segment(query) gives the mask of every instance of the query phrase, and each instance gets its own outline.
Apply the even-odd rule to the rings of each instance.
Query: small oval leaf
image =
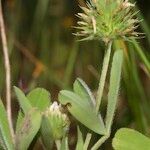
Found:
[[[27,96],[27,97],[30,101],[30,102],[33,107],[37,107],[39,110],[44,111],[48,106],[49,108],[50,102],[51,104],[50,93],[48,91],[42,88],[35,88],[37,89],[33,89]]]
[[[117,150],[150,150],[150,138],[147,137],[137,131],[133,130],[134,129],[123,128],[121,129],[119,129],[116,133],[112,143],[114,149]]]

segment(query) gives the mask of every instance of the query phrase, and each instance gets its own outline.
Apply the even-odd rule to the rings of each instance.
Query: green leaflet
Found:
[[[119,129],[116,133],[112,143],[114,149],[117,150],[150,150],[150,138],[147,137],[137,131],[133,130],[134,129],[123,128],[121,129]]]
[[[19,104],[21,108],[23,111],[24,112],[19,111],[17,118],[16,128],[16,132],[20,131],[19,130],[19,128],[22,122],[24,115],[25,114],[27,114],[32,108],[31,104],[25,95],[19,88],[14,86],[14,88],[17,98],[19,102]]]
[[[49,121],[47,117],[43,115],[42,117],[42,121],[40,130],[43,143],[45,146],[47,150],[51,150],[54,143],[53,134],[51,130],[51,127]]]
[[[40,110],[43,111],[48,107],[50,106],[51,101],[50,97],[50,93],[46,90],[42,88],[38,88],[34,89],[26,96],[24,94],[19,88],[15,87],[13,88],[15,88],[15,92],[19,101],[20,106],[24,112],[25,113],[29,111],[32,107],[36,107]],[[16,130],[18,130],[18,128],[23,118],[23,115],[21,111],[18,114],[18,116],[16,126]]]
[[[73,86],[73,88],[74,92],[84,99],[86,99],[90,105],[90,108],[91,106],[94,110],[96,106],[95,107],[96,103],[96,101],[91,91],[88,86],[82,79],[78,78],[77,78],[74,83]],[[99,113],[100,125],[103,127],[101,128],[105,128],[104,125],[104,123],[100,114]]]
[[[116,107],[118,95],[119,88],[121,75],[121,71],[123,59],[123,54],[122,50],[117,50],[119,51],[116,51],[113,57],[112,68],[111,67],[110,81],[109,86],[108,101],[106,117],[106,125],[107,133],[109,134],[110,132],[113,119]]]
[[[19,102],[19,104],[25,114],[28,113],[29,110],[33,108],[32,107],[29,101],[23,92],[18,88],[14,86],[14,89]]]
[[[75,93],[79,95],[83,98],[87,99],[90,104],[91,102],[91,106],[94,107],[95,107],[95,100],[88,86],[87,85],[82,79],[78,78],[77,78],[74,83],[73,85],[73,89]]]
[[[15,141],[16,141],[15,149],[18,150],[27,150],[32,141],[37,133],[40,127],[41,123],[41,115],[39,111],[37,109],[33,108],[29,111],[29,112],[25,114],[25,116],[22,121],[17,132],[16,133]]]
[[[100,122],[102,121],[100,117],[98,116],[97,115],[95,110],[91,105],[91,104],[88,99],[81,97],[75,93],[65,90],[61,90],[59,94],[59,100],[63,105],[67,105],[67,107],[70,113],[79,121],[87,127],[93,131],[99,134],[103,134],[105,133],[105,129],[102,123]]]
[[[17,133],[20,128],[21,123],[24,117],[24,114],[20,111],[19,110],[16,123],[16,128],[15,130]]]
[[[3,138],[0,140],[4,140],[2,141],[8,150],[14,150],[14,146],[13,141],[10,130],[7,118],[7,114],[6,113],[5,108],[0,98],[0,132],[1,136],[0,138]]]
[[[48,107],[49,107],[51,103],[50,94],[48,91],[42,88],[35,88],[37,89],[33,89],[27,96],[27,97],[30,101],[30,102],[33,107],[37,107],[39,110],[43,111]]]
[[[40,110],[43,111],[48,107],[49,107],[50,103],[51,103],[50,94],[48,91],[42,88],[37,88],[31,91],[27,96],[26,98],[25,94],[19,89],[20,88],[14,87],[15,91],[17,97],[21,108],[22,108],[25,114],[27,112],[33,107],[31,106],[36,107]]]

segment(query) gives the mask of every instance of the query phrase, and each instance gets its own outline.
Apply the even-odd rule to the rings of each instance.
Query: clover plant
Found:
[[[1,100],[0,101],[0,141],[1,149],[14,150],[27,150],[34,142],[38,140],[42,142],[45,149],[49,150],[54,148],[54,144],[58,150],[69,150],[69,131],[71,119],[66,111],[68,111],[71,116],[78,121],[77,130],[77,142],[75,148],[77,150],[85,150],[89,149],[93,150],[97,150],[110,136],[118,98],[120,83],[123,60],[123,51],[120,49],[116,49],[112,52],[112,45],[116,39],[121,39],[129,41],[132,38],[137,38],[142,34],[135,31],[138,26],[139,20],[135,17],[138,12],[134,12],[134,6],[136,5],[131,3],[127,0],[91,0],[87,2],[85,7],[80,7],[83,12],[76,15],[79,19],[76,28],[78,32],[74,34],[79,37],[79,41],[94,40],[102,41],[106,48],[97,93],[96,98],[86,83],[81,78],[77,78],[74,83],[72,90],[61,90],[58,95],[58,102],[52,100],[49,92],[42,88],[38,88],[34,89],[26,95],[18,88],[14,86],[14,90],[18,100],[20,107],[17,120],[15,127],[15,132],[13,137],[10,130],[7,116],[5,108]],[[136,150],[140,148],[146,150],[148,150],[150,146],[150,139],[134,130],[124,128],[117,131],[112,144],[115,150]],[[106,77],[109,77],[109,87],[107,99],[107,108],[105,117],[102,115],[100,106],[103,99],[104,89],[106,82]],[[82,129],[80,127],[81,124],[88,129],[85,138],[84,138]],[[100,138],[94,143],[90,143],[92,138],[96,133]],[[108,74],[108,70],[110,67],[110,74]]]

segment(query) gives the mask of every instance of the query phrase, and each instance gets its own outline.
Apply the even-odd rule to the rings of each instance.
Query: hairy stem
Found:
[[[101,137],[94,145],[91,149],[91,150],[95,150],[99,149],[99,148],[109,137],[109,135],[105,135]]]
[[[92,135],[91,133],[87,133],[85,141],[83,148],[83,150],[87,150],[91,139]]]
[[[2,8],[2,3],[0,0],[0,26],[1,34],[2,46],[4,58],[4,62],[6,75],[6,104],[7,110],[8,120],[12,136],[13,138],[14,136],[13,125],[12,120],[11,105],[11,82],[10,67],[9,57],[7,43],[5,29],[3,17]]]
[[[98,113],[99,112],[99,108],[100,106],[103,93],[105,82],[108,69],[110,57],[112,44],[112,42],[111,40],[108,44],[108,47],[105,54],[103,63],[101,75],[100,79],[99,86],[97,93],[97,97],[96,102],[97,102],[96,107],[96,112]]]

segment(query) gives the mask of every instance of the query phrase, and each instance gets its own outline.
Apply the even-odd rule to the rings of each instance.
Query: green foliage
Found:
[[[27,95],[27,99],[28,98],[30,102],[33,107],[37,107],[40,111],[44,111],[47,107],[49,107],[51,103],[50,94],[48,91],[42,88],[37,88],[33,90]]]
[[[20,111],[18,114],[18,116],[16,126],[16,132],[19,132],[20,131],[20,127],[23,119],[24,117],[32,107],[36,107],[37,108],[41,111],[43,111],[48,107],[49,107],[51,101],[50,100],[50,96],[49,91],[48,93],[45,89],[41,88],[37,88],[31,91],[27,96],[27,98],[21,90],[16,87],[14,87],[17,97],[19,101],[20,107],[21,105],[22,110],[24,110],[24,114]],[[45,139],[47,140],[46,137]]]
[[[15,149],[18,150],[27,150],[32,141],[39,130],[41,123],[41,115],[39,111],[37,109],[33,108],[32,109],[28,111],[25,115],[25,117],[24,117],[18,130],[16,133],[15,144]]]
[[[40,135],[42,139],[44,146],[48,149],[52,149],[54,141],[63,138],[62,143],[62,149],[67,146],[66,141],[67,143],[66,134],[68,130],[69,122],[69,121],[66,115],[61,112],[62,107],[56,103],[58,102],[53,102],[55,103],[51,104],[50,96],[50,93],[44,89],[42,88],[37,88],[33,90],[26,96],[24,94],[19,88],[15,87],[15,91],[20,105],[24,113],[20,111],[18,115],[17,125],[16,130],[16,140],[15,138],[16,144],[16,149],[20,150],[20,149],[24,150],[27,149],[35,137],[38,131],[40,130]]]
[[[24,116],[23,112],[20,110],[18,113],[17,118],[15,130],[16,132],[20,129],[19,128]]]
[[[35,107],[39,108],[38,109],[42,111],[46,109],[48,106],[49,108],[50,102],[51,104],[50,96],[49,92],[42,88],[37,88],[31,91],[27,96],[27,98],[24,94],[19,88],[15,87],[14,86],[15,92],[19,101],[20,107],[23,109],[24,113],[28,112],[28,110],[29,110],[33,107],[31,106]]]
[[[92,150],[97,150],[109,137],[111,133],[111,127],[113,120],[115,112],[118,95],[118,93],[120,82],[121,74],[123,58],[123,52],[121,50],[117,50],[114,55],[113,58],[111,70],[110,77],[110,81],[108,97],[108,102],[106,116],[106,122],[105,124],[106,132],[95,144],[92,148]]]
[[[116,132],[116,133],[112,143],[114,149],[117,150],[150,150],[150,138],[147,137],[137,131],[136,131],[132,129],[126,128],[122,128],[120,129]]]
[[[19,104],[21,108],[25,114],[28,113],[29,110],[33,108],[32,107],[29,101],[23,92],[18,88],[14,86],[14,88],[17,98],[19,102]]]
[[[105,90],[101,90],[100,102],[97,106],[97,97],[95,98],[86,83],[82,80],[78,78],[74,81],[73,91],[62,90],[59,94],[59,102],[66,106],[64,109],[59,105],[51,108],[52,104],[49,92],[42,88],[38,88],[34,89],[26,95],[19,89],[15,86],[15,90],[20,107],[18,114],[15,132],[17,137],[12,140],[5,109],[0,100],[0,149],[6,149],[11,150],[16,149],[20,150],[28,149],[30,145],[35,143],[42,142],[43,149],[53,150],[57,139],[58,143],[58,150],[66,150],[72,149],[77,137],[76,150],[88,150],[86,149],[97,150],[109,138],[116,108],[118,94],[121,75],[122,55],[122,51],[116,51],[113,58],[112,66],[109,66],[109,60],[111,57],[111,46],[110,42],[114,43],[114,39],[123,38],[126,40],[131,37],[135,37],[140,34],[135,31],[139,22],[149,40],[150,34],[148,25],[145,20],[142,22],[137,21],[144,18],[142,17],[135,18],[140,14],[147,14],[142,11],[140,13],[134,12],[134,0],[132,4],[127,0],[88,0],[87,6],[83,5],[84,0],[79,0],[83,13],[78,13],[79,20],[78,25],[79,32],[77,34],[83,40],[89,40],[96,39],[105,41],[106,46],[110,48],[110,54],[107,48],[104,57],[108,63],[102,63],[101,59],[104,53],[103,45],[99,45],[99,41],[89,42],[82,44],[76,44],[75,39],[70,38],[71,32],[67,29],[76,24],[72,15],[72,10],[75,10],[76,5],[70,1],[64,1],[54,2],[49,0],[43,1],[39,0],[35,1],[26,0],[26,1],[15,0],[2,3],[5,9],[4,18],[8,18],[6,22],[10,56],[12,63],[12,77],[13,84],[17,84],[19,80],[23,78],[27,81],[27,90],[39,85],[45,86],[52,90],[54,99],[57,99],[57,90],[64,88],[70,89],[75,76],[82,76],[94,90],[97,83],[96,78],[100,79],[97,70],[100,64],[107,64],[102,67],[105,73],[99,84]],[[134,124],[136,129],[141,128],[143,133],[149,131],[149,90],[149,85],[146,86],[150,73],[150,68],[149,53],[146,54],[148,43],[143,40],[145,44],[132,40],[134,47],[129,44],[122,42],[125,48],[123,48],[125,57],[128,63],[124,63],[124,84],[121,89],[121,99],[127,99],[129,108],[128,109],[125,101],[124,111],[119,112],[119,118],[123,115],[124,119],[117,119],[115,127]],[[150,147],[148,138],[133,130],[127,129],[122,129],[117,132],[113,142],[113,147],[117,150],[133,150],[132,147],[136,150],[146,150]],[[85,126],[77,130],[78,134],[71,132],[71,136],[68,136],[69,124],[65,113],[67,108],[72,116]],[[4,89],[4,74],[2,61],[0,61],[0,94]],[[105,118],[101,116],[104,108],[107,91],[109,91],[107,109]],[[84,71],[90,63],[92,70],[88,67],[89,70],[96,79],[91,77],[91,73]],[[122,109],[122,101],[118,110]],[[70,130],[74,129],[74,121],[72,126]],[[110,76],[107,68],[111,69]],[[57,108],[60,107],[62,110],[58,112]],[[86,49],[92,50],[89,54]],[[14,139],[16,147],[12,144]],[[111,80],[107,84],[107,78]],[[130,112],[131,116],[125,114]],[[24,132],[28,130],[30,133]],[[17,112],[13,111],[14,115]],[[65,126],[64,130],[61,129]],[[96,139],[100,136],[99,140]],[[101,105],[101,99],[103,102]],[[92,143],[96,140],[96,143]]]
[[[87,99],[89,104],[91,104],[91,106],[95,107],[95,103],[96,103],[92,93],[87,85],[82,79],[78,78],[77,78],[73,85],[73,89],[76,94],[80,95],[83,99]]]
[[[4,143],[3,147],[4,145],[5,149],[11,150],[15,150],[14,147],[13,140],[13,136],[12,138],[9,126],[6,112],[3,104],[0,98],[0,145],[2,141],[3,145]]]
[[[50,126],[49,121],[46,116],[42,116],[42,121],[40,130],[43,143],[47,150],[48,148],[48,150],[51,149],[52,149],[54,142],[53,134],[51,129]]]
[[[16,132],[19,139],[17,137],[16,141],[18,140],[17,148],[23,148],[23,149],[27,148],[32,141],[34,137],[38,131],[41,125],[41,135],[44,143],[47,147],[48,149],[52,147],[53,139],[48,137],[47,135],[50,128],[43,119],[42,114],[40,114],[39,110],[42,111],[46,111],[46,110],[50,105],[51,102],[50,97],[50,93],[44,89],[42,88],[37,88],[31,91],[26,97],[22,91],[16,87],[15,86],[15,91],[19,101],[21,107],[24,111],[24,115],[21,111],[18,113],[18,116],[16,128]],[[23,135],[19,132],[25,128],[24,125],[28,124],[30,128],[25,129],[25,130],[29,130],[31,134],[30,136],[32,136],[25,143],[21,143],[20,140],[22,139],[26,139],[28,135]],[[35,111],[34,110],[32,114],[32,109],[34,109],[37,108],[38,110],[38,112]],[[36,119],[37,120],[33,120],[33,122],[29,122],[27,121],[34,119],[32,118]],[[37,118],[36,117],[34,118],[34,115],[37,115]],[[42,125],[41,122],[41,116],[42,118]],[[34,126],[37,124],[36,129]],[[47,132],[44,132],[46,128]],[[30,113],[30,114],[27,113],[31,112]],[[43,128],[44,125],[44,130]],[[33,117],[32,115],[33,113]],[[29,124],[31,123],[31,125]]]
[[[109,90],[108,97],[108,101],[106,117],[106,128],[108,133],[110,133],[110,130],[114,115],[116,107],[118,95],[120,82],[121,74],[122,65],[123,59],[123,51],[121,50],[117,50],[114,55],[111,69],[110,77]]]
[[[96,111],[93,105],[91,104],[94,102],[89,102],[89,101],[86,97],[84,98],[79,95],[76,94],[76,93],[64,90],[59,92],[59,100],[63,105],[67,105],[67,107],[70,113],[79,121],[87,127],[93,131],[99,134],[104,134],[105,132],[104,124],[100,116],[96,114]],[[83,92],[85,92],[84,90]],[[94,121],[94,125],[93,123]]]
[[[20,106],[24,112],[25,113],[27,113],[32,107],[36,107],[37,108],[41,111],[43,111],[48,107],[50,106],[51,101],[50,97],[50,93],[44,89],[42,88],[37,88],[33,90],[26,96],[24,94],[19,88],[15,87],[14,86],[15,92],[19,101]],[[21,120],[22,120],[24,115],[23,114],[21,111],[18,114],[18,116],[16,126],[16,131],[18,130],[18,126],[20,125]]]

